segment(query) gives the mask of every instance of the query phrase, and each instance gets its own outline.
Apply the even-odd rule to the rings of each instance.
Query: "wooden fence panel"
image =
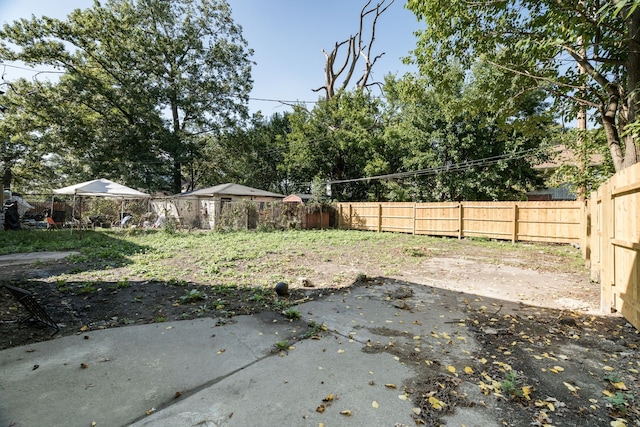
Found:
[[[465,202],[461,204],[462,214],[461,237],[483,237],[506,240],[514,240],[514,226],[517,220],[514,214],[514,203],[508,202]]]
[[[608,182],[606,191],[611,199],[602,201],[612,206],[604,208],[611,211],[613,223],[607,231],[612,232],[609,239],[610,245],[608,249],[612,264],[605,267],[613,271],[607,273],[608,281],[607,285],[611,285],[611,293],[612,307],[623,314],[636,328],[640,328],[640,276],[639,272],[640,228],[638,224],[640,200],[640,164],[637,164],[618,173]],[[603,236],[605,245],[608,236]]]
[[[605,312],[618,311],[637,328],[640,329],[640,213],[640,164],[636,164],[619,172],[592,193],[588,205],[588,242],[585,255],[590,262],[592,279],[601,281],[601,310]]]
[[[380,226],[378,231],[383,231],[409,233],[414,233],[415,211],[415,203],[381,203],[379,211],[380,216],[379,221]]]
[[[540,242],[565,243],[578,243],[583,244],[586,227],[584,203],[579,202],[524,202],[518,204],[518,227],[517,240]]]
[[[445,202],[439,203],[419,203],[415,204],[415,234],[425,235],[442,236],[460,237],[461,230],[460,226],[461,218],[460,216],[461,208],[459,203]]]

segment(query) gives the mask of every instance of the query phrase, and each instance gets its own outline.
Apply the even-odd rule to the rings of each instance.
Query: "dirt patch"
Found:
[[[291,289],[287,297],[279,297],[272,290],[260,288],[217,286],[202,285],[186,282],[171,282],[151,281],[133,282],[125,279],[115,282],[73,282],[49,280],[46,276],[61,274],[78,267],[59,262],[40,267],[37,273],[24,266],[12,267],[11,280],[3,282],[30,292],[45,311],[60,327],[59,332],[38,321],[28,319],[31,315],[4,286],[0,286],[0,350],[50,339],[56,336],[65,336],[91,330],[110,328],[129,325],[192,319],[200,317],[212,317],[224,322],[234,316],[267,312],[282,312],[292,305],[315,296],[320,290]]]

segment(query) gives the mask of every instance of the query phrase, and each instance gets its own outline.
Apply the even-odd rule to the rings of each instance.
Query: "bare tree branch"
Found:
[[[376,27],[378,19],[396,0],[382,0],[374,7],[370,7],[373,0],[367,0],[360,13],[359,29],[356,34],[341,42],[336,44],[331,52],[322,51],[325,56],[325,82],[323,86],[312,90],[316,92],[324,90],[327,100],[332,99],[338,91],[346,89],[354,77],[356,66],[360,58],[364,59],[365,67],[362,76],[356,81],[356,87],[360,90],[379,84],[374,82],[369,82],[372,69],[378,59],[383,56],[384,52],[379,54],[372,58],[372,49],[375,39]],[[374,15],[371,26],[371,33],[366,44],[364,38],[364,29],[365,21],[369,15]],[[341,48],[346,45],[347,49],[344,61],[336,71],[336,59]],[[341,85],[336,89],[336,82],[344,72],[344,78]]]

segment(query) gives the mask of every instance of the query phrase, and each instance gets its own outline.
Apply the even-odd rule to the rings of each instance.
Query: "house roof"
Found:
[[[284,195],[254,188],[238,184],[230,183],[226,183],[215,186],[178,194],[177,197],[198,196],[207,196],[211,197],[218,196],[225,196],[260,197],[283,198]]]
[[[550,161],[534,166],[534,169],[549,170],[556,169],[563,165],[570,164],[577,164],[577,160],[576,156],[571,149],[570,149],[563,144],[560,144],[553,147]],[[592,154],[590,158],[590,165],[595,166],[603,164],[605,158],[600,154]]]

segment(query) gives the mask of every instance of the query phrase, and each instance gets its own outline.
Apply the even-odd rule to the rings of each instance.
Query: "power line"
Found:
[[[468,161],[456,164],[434,167],[412,171],[400,172],[390,174],[339,180],[334,180],[326,181],[327,184],[337,184],[353,182],[398,178],[426,175],[435,175],[444,172],[453,172],[465,170],[474,167],[490,166],[505,160],[507,161],[522,158],[529,154],[542,151],[545,148],[536,148],[517,152]]]
[[[288,100],[273,99],[265,98],[254,98],[250,97],[249,100],[267,102],[275,102],[285,104],[305,104],[309,103],[312,104],[316,104],[320,102],[321,101],[310,101],[294,100],[296,101]]]

